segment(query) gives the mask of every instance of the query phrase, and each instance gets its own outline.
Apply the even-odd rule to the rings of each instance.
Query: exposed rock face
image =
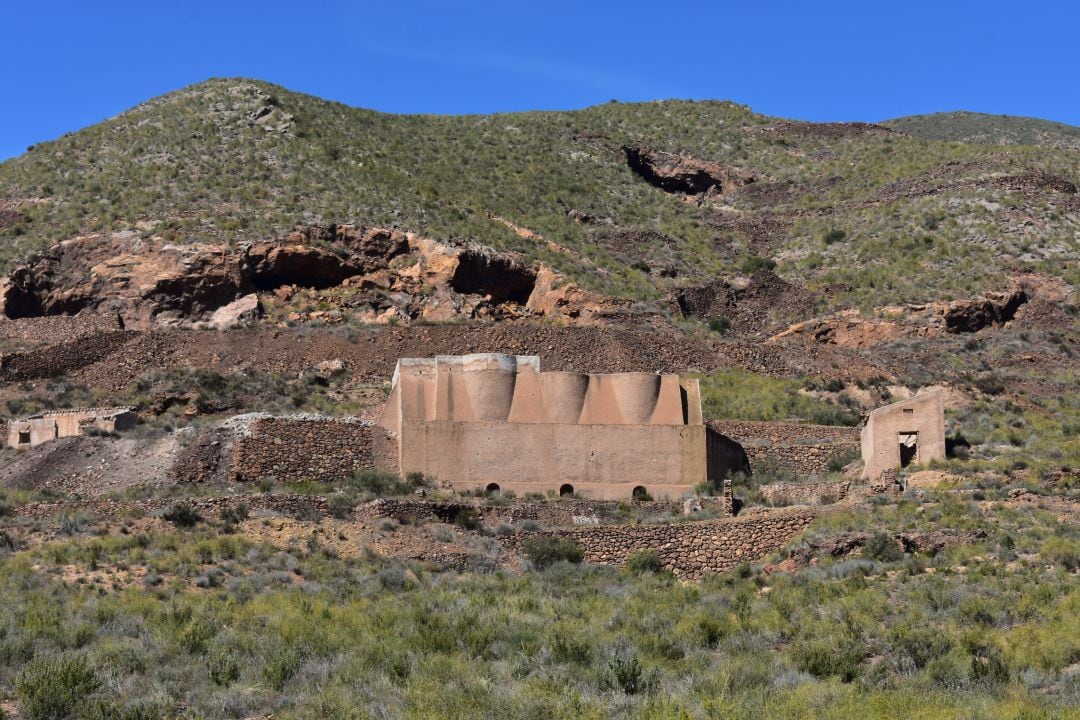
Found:
[[[236,248],[206,244],[170,245],[159,239],[146,240],[131,232],[81,237],[54,246],[49,253],[0,280],[0,310],[11,319],[84,313],[110,317],[120,329],[144,329],[156,326],[207,322],[216,327],[255,322],[263,310],[290,303],[299,309],[287,311],[289,322],[340,322],[347,313],[364,322],[448,321],[455,319],[511,319],[529,314],[551,316],[575,323],[623,309],[629,304],[582,290],[548,268],[526,264],[516,255],[465,244],[444,243],[397,230],[361,229],[351,225],[311,226],[295,231],[282,240],[253,243]]]
[[[785,281],[770,270],[760,270],[747,279],[730,283],[718,279],[699,285],[682,287],[673,291],[670,298],[684,316],[706,319],[726,318],[736,332],[754,332],[784,324],[813,315],[817,297],[806,289]]]
[[[708,193],[727,193],[756,181],[756,177],[746,171],[684,155],[678,155],[636,146],[627,146],[623,148],[630,169],[651,184],[665,191],[690,195],[700,195]]]
[[[1022,287],[1015,287],[1005,292],[992,292],[971,300],[954,301],[945,308],[944,315],[947,330],[954,333],[967,332],[976,332],[984,328],[1003,324],[1013,318],[1020,307],[1029,300],[1027,292]]]
[[[1013,282],[1009,290],[998,292],[988,292],[974,298],[943,303],[933,303],[883,307],[877,309],[874,316],[867,316],[857,310],[847,310],[825,317],[794,324],[784,331],[769,338],[769,342],[797,339],[852,348],[867,348],[902,337],[932,337],[946,333],[968,333],[1003,324],[1013,319],[1019,309],[1032,299],[1036,291],[1031,283],[1023,280]]]

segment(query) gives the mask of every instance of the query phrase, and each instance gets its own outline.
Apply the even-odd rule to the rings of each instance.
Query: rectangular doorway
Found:
[[[898,432],[899,446],[900,467],[905,468],[914,462],[918,462],[918,432]]]

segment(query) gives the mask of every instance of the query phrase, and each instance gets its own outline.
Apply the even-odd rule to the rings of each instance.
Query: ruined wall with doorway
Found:
[[[877,480],[888,470],[895,471],[912,464],[924,464],[936,459],[945,459],[946,453],[943,392],[933,391],[876,409],[869,414],[861,435],[861,452],[864,463],[863,478]]]

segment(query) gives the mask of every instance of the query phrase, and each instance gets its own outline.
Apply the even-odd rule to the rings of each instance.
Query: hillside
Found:
[[[1080,127],[1036,118],[990,114],[962,111],[955,111],[921,115],[907,116],[885,121],[883,125],[921,139],[989,145],[1021,145],[1050,147],[1074,150],[1080,148]]]
[[[398,116],[346,107],[252,80],[211,80],[147,102],[99,125],[38,145],[0,169],[0,549],[0,719],[313,718],[1080,718],[1080,149],[926,140],[916,130],[859,123],[811,124],[761,116],[732,102],[611,103],[578,111],[458,117]],[[408,443],[435,458],[464,452],[469,427],[499,439],[489,477],[470,485],[399,462]],[[536,356],[543,372],[475,383],[465,363],[521,361],[435,358],[477,353]],[[401,431],[405,404],[431,410],[432,424],[458,434],[434,441]],[[546,387],[569,387],[633,421],[607,426]],[[697,461],[705,476],[664,495],[654,483],[673,463]],[[569,406],[570,434],[502,433]],[[861,439],[876,433],[896,460],[877,478]],[[892,403],[893,428],[873,431],[872,411]],[[666,428],[654,421],[662,387],[673,391]],[[399,369],[428,372],[433,384],[400,385]],[[613,427],[638,433],[605,453]],[[503,420],[482,419],[512,388]],[[538,484],[544,462],[571,469]]]
[[[779,276],[815,290],[845,288],[821,301],[826,306],[863,305],[960,297],[1000,284],[1013,264],[1074,278],[1080,205],[1076,192],[1079,151],[959,145],[927,141],[874,125],[797,123],[764,117],[731,102],[612,103],[578,111],[454,117],[388,115],[335,104],[253,80],[212,80],[157,98],[98,125],[40,145],[0,166],[0,273],[26,254],[82,233],[129,230],[170,242],[237,242],[278,237],[302,224],[337,223],[397,227],[441,239],[467,239],[543,260],[593,289],[639,301],[657,297],[669,286],[732,277],[775,263]]]

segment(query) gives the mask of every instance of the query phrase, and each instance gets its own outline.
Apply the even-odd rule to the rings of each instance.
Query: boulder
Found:
[[[253,325],[262,316],[262,308],[258,296],[252,293],[242,297],[219,308],[211,315],[209,323],[213,328],[224,329],[237,326],[246,326]]]

